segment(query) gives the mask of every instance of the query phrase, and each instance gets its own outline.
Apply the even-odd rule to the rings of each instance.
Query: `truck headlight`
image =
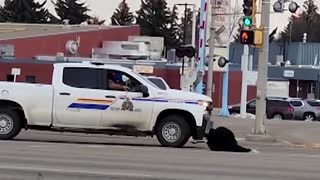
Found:
[[[209,102],[205,101],[200,101],[202,100],[198,101],[198,104],[202,106],[207,107],[209,106]]]

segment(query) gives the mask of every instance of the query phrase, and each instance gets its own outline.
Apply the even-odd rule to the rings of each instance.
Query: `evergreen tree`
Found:
[[[289,22],[285,29],[280,33],[280,40],[284,41],[288,41],[290,40],[293,42],[301,42],[303,38],[303,34],[306,33],[308,34],[308,38],[307,38],[309,42],[320,42],[320,37],[319,33],[320,27],[320,16],[317,11],[318,11],[318,7],[315,5],[313,0],[306,0],[303,6],[304,10],[300,17],[299,18],[295,18],[293,17],[289,18]]]
[[[69,24],[82,24],[80,23],[85,22],[92,17],[88,16],[87,13],[88,12],[91,10],[86,6],[85,7],[85,2],[83,3],[77,2],[80,0],[56,0],[56,2],[55,2],[52,0],[53,5],[54,3],[55,10],[60,19],[60,23],[67,19],[69,20]]]
[[[44,8],[45,5],[47,1],[45,1],[41,4],[38,2],[33,1],[35,0],[6,0],[4,1],[4,5],[0,10],[0,21],[5,22],[9,22],[30,23],[48,23],[50,20],[50,14],[48,10]]]
[[[169,32],[168,39],[169,37],[167,45],[169,48],[173,48],[178,45],[182,43],[180,36],[179,38],[180,31],[179,24],[177,22],[179,18],[178,19],[178,14],[177,10],[178,10],[177,6],[174,6],[171,14],[169,22],[169,25],[168,34]]]
[[[277,26],[269,35],[269,42],[271,42],[275,40],[275,36],[277,32],[278,28]]]
[[[5,22],[4,17],[3,19],[3,14],[4,10],[2,6],[0,6],[0,22]]]
[[[93,17],[87,20],[88,25],[103,25],[104,24],[106,20],[100,20],[99,17]]]
[[[165,42],[165,46],[168,48],[174,48],[179,44],[175,44],[176,40],[172,37],[174,36],[178,36],[173,32],[172,32],[174,28],[170,25],[174,25],[175,14],[173,14],[167,6],[167,2],[164,0],[141,0],[141,5],[140,10],[137,11],[137,24],[139,24],[141,29],[141,33],[142,35],[153,36],[164,37]]]
[[[129,8],[127,3],[126,0],[123,0],[118,6],[118,7],[114,13],[113,14],[111,18],[111,24],[114,25],[132,25],[134,21],[134,17],[132,12],[130,12],[130,8]]]
[[[292,33],[291,29],[293,24],[292,19],[293,18],[289,18],[289,22],[287,26],[286,26],[282,32],[280,32],[280,35],[279,40],[287,42],[287,41],[291,41],[291,31]]]

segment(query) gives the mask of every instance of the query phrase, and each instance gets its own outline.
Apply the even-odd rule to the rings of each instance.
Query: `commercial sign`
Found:
[[[149,74],[153,74],[154,70],[154,67],[152,66],[136,65],[133,66],[133,71],[137,72],[138,73]]]

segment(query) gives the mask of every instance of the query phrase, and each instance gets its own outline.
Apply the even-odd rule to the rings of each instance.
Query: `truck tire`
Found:
[[[17,136],[20,132],[22,128],[21,121],[19,114],[16,111],[8,109],[0,109],[0,140],[10,140]]]
[[[179,148],[184,146],[188,141],[191,136],[191,130],[190,126],[186,120],[182,116],[176,115],[170,115],[165,117],[161,120],[157,126],[156,130],[156,134],[157,138],[161,145],[165,146],[166,147],[174,147]]]

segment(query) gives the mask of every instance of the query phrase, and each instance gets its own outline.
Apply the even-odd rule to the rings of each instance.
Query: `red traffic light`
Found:
[[[240,35],[240,42],[243,44],[253,45],[254,43],[254,31],[252,30],[241,30]]]

